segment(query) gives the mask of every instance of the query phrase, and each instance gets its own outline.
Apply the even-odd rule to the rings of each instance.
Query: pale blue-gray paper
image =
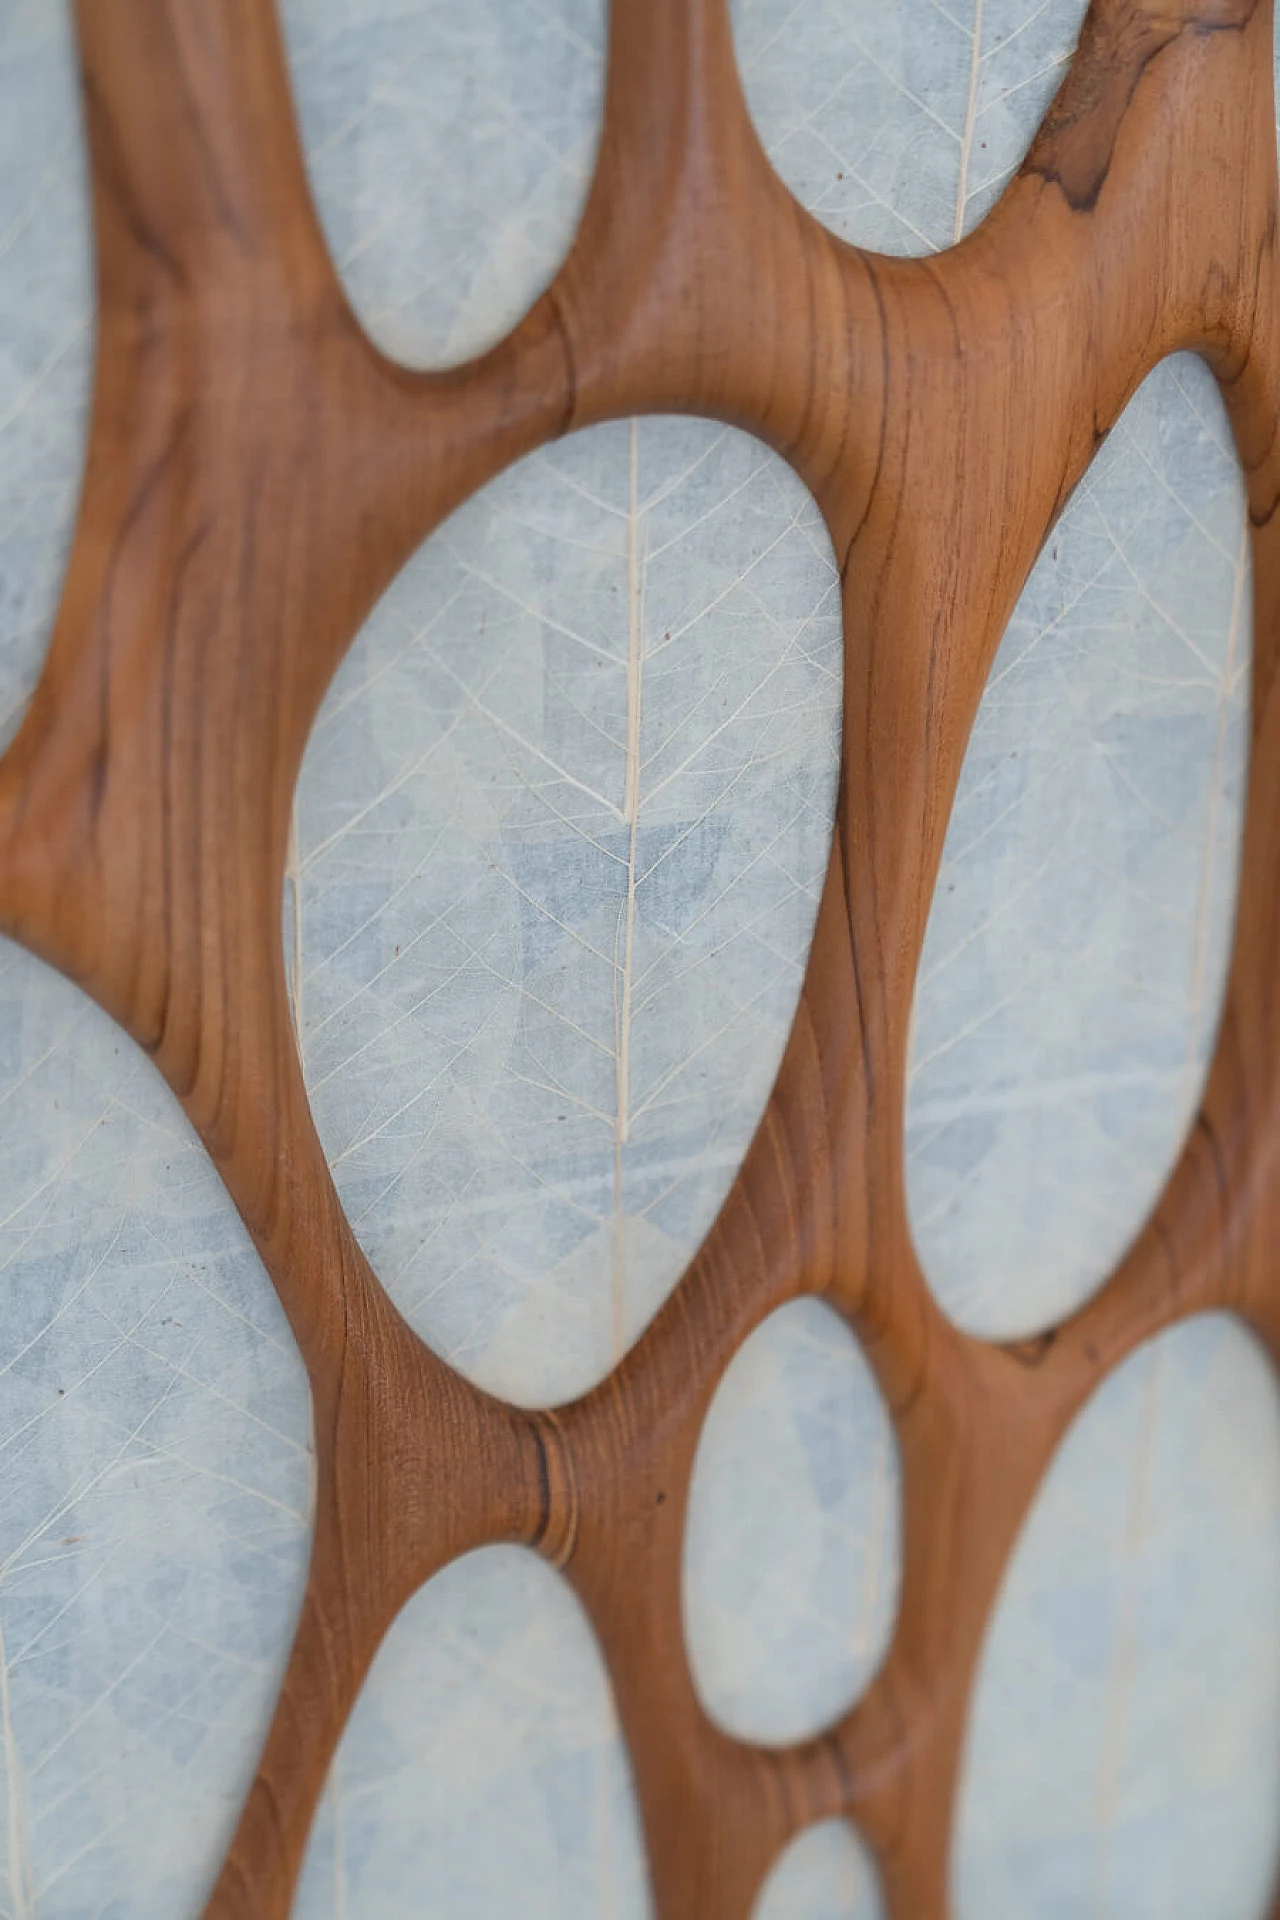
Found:
[[[660,419],[602,426],[533,454],[453,515],[389,590],[337,675],[301,776],[284,936],[310,1094],[343,1200],[376,1268],[416,1327],[471,1378],[525,1403],[568,1397],[599,1379],[666,1297],[717,1209],[765,1100],[798,992],[829,835],[840,706],[840,606],[828,536],[800,481],[750,437],[706,423]],[[286,1653],[307,1555],[312,1472],[306,1380],[259,1262],[176,1104],[129,1041],[38,962],[0,952],[0,1920],[195,1920],[249,1779]],[[1249,662],[1249,584],[1240,481],[1219,400],[1203,367],[1179,358],[1150,377],[1095,462],[1026,587],[992,673],[957,799],[917,994],[908,1131],[912,1222],[932,1285],[963,1326],[993,1337],[1043,1329],[1088,1295],[1131,1237],[1171,1165],[1199,1090],[1221,994],[1235,884]],[[959,1920],[1262,1920],[1280,1813],[1280,1406],[1268,1365],[1237,1325],[1212,1318],[1160,1338],[1106,1383],[1063,1446],[1008,1574],[973,1710],[954,1866]],[[343,1742],[305,1864],[299,1920],[643,1920],[651,1911],[628,1768],[603,1667],[577,1604],[554,1573],[517,1549],[492,1549],[448,1568],[407,1608],[378,1660]],[[542,287],[569,242],[592,164],[602,89],[603,0],[283,0],[307,156],[329,242],[362,319],[386,350],[416,365],[455,362],[497,338]],[[698,1460],[686,1554],[686,1632],[703,1697],[731,1732],[779,1742],[817,1730],[859,1695],[891,1634],[898,1580],[898,1471],[893,1438],[858,1348],[825,1308],[806,1302],[779,1313],[742,1348],[714,1402]],[[1081,0],[739,0],[734,21],[750,106],[782,177],[839,234],[894,253],[941,248],[979,219],[1022,153],[1079,30]],[[92,345],[87,213],[69,26],[61,0],[0,0],[0,728],[11,733],[39,670],[75,510]],[[836,1823],[800,1838],[763,1890],[756,1920],[874,1920],[875,1870]]]

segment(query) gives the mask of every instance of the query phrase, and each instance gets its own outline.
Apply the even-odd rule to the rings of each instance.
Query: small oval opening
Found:
[[[438,0],[410,6],[399,0],[282,0],[281,12],[306,162],[334,264],[363,325],[387,354],[419,367],[455,364],[491,346],[517,322],[553,277],[569,248],[583,208],[596,150],[602,109],[605,26],[604,0],[569,0],[512,6],[501,0]]]
[[[719,1383],[699,1442],[690,1494],[684,1561],[684,1611],[691,1669],[705,1708],[726,1730],[745,1740],[780,1745],[816,1734],[849,1709],[885,1655],[896,1611],[900,1552],[900,1472],[896,1440],[871,1372],[847,1326],[819,1300],[802,1298],[777,1310],[744,1342]]]
[[[9,7],[0,21],[0,407],[0,748],[7,744],[20,722],[42,666],[62,585],[84,462],[93,339],[93,308],[89,206],[70,9],[60,6]]]

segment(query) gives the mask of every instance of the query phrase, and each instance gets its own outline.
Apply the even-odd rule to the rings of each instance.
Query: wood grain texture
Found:
[[[1279,1363],[1280,945],[1280,364],[1271,8],[1262,0],[1095,0],[1073,66],[1022,168],[982,226],[949,252],[912,262],[848,248],[801,210],[766,162],[741,97],[725,0],[613,0],[604,136],[580,235],[555,282],[505,342],[462,369],[414,375],[383,359],[354,322],[327,255],[308,192],[271,0],[77,0],[98,258],[98,346],[91,438],[79,524],[50,653],[26,720],[0,765],[0,927],[75,979],[149,1051],[196,1125],[274,1280],[311,1375],[320,1473],[309,1584],[275,1720],[206,1920],[284,1920],[330,1756],[379,1642],[403,1602],[451,1557],[490,1540],[529,1543],[563,1569],[589,1610],[608,1664],[633,1759],[660,1920],[742,1920],[787,1838],[834,1813],[855,1817],[877,1856],[893,1920],[943,1920],[957,1769],[974,1667],[1001,1572],[1055,1444],[1095,1383],[1156,1329],[1215,1305],[1242,1313]],[[531,1414],[480,1393],[434,1356],[397,1313],[354,1242],[311,1120],[290,1019],[279,929],[292,794],[308,731],[334,669],[380,592],[443,516],[505,465],[559,433],[611,417],[659,410],[703,414],[749,429],[792,463],[821,506],[845,581],[844,748],[831,858],[796,1021],[765,1117],[716,1225],[675,1293],[622,1365],[584,1400]],[[1252,755],[1235,951],[1217,1051],[1195,1128],[1149,1223],[1101,1293],[1052,1335],[1012,1348],[967,1339],[934,1305],[909,1239],[902,1171],[905,1057],[914,980],[953,791],[990,660],[1038,550],[1105,433],[1158,359],[1190,346],[1219,378],[1247,478],[1255,577]],[[903,1600],[889,1657],[861,1702],[822,1737],[783,1752],[737,1743],[709,1722],[692,1686],[681,1622],[681,1539],[694,1452],[709,1398],[736,1348],[773,1308],[805,1291],[825,1297],[861,1338],[895,1419],[905,1475]]]

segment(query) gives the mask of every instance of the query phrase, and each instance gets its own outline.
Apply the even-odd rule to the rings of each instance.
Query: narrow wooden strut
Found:
[[[320,1476],[312,1564],[295,1643],[261,1764],[205,1920],[284,1920],[329,1762],[373,1654],[403,1602],[451,1557],[490,1540],[529,1543],[562,1568],[588,1608],[608,1664],[635,1769],[660,1920],[743,1920],[785,1841],[816,1818],[852,1815],[876,1852],[892,1920],[943,1920],[957,1770],[972,1676],[999,1578],[1046,1463],[1085,1396],[1141,1341],[1193,1311],[1234,1308],[1280,1361],[1280,995],[1280,451],[1272,21],[1267,0],[1094,0],[1072,68],[1020,172],[974,235],[928,260],[885,259],[839,243],[798,206],[766,162],[739,89],[725,0],[613,0],[605,120],[595,182],[574,248],[548,292],[495,350],[457,371],[413,375],[380,357],[351,316],[312,208],[271,0],[77,0],[98,261],[98,352],[87,476],[68,578],[47,663],[22,729],[0,764],[0,927],[80,983],[156,1060],[213,1157],[281,1297],[311,1376]],[[313,1125],[289,1017],[280,933],[287,824],[307,733],[335,667],[379,595],[442,517],[509,463],[561,432],[654,410],[702,414],[748,429],[790,461],[820,503],[845,582],[844,752],[831,857],[795,1024],[768,1109],[721,1215],[679,1287],[631,1353],[594,1393],[555,1411],[527,1414],[475,1390],[432,1354],[393,1307],[353,1239]],[[908,1235],[903,1172],[904,1062],[914,975],[960,761],[995,646],[1046,535],[1129,396],[1160,358],[1182,347],[1202,352],[1221,383],[1247,480],[1255,580],[1252,746],[1238,923],[1225,1012],[1201,1111],[1158,1207],[1105,1289],[1051,1337],[1005,1348],[964,1338],[932,1303]],[[693,1686],[681,1627],[680,1556],[692,1458],[709,1399],[735,1349],[768,1312],[806,1290],[830,1301],[861,1338],[892,1411],[904,1467],[904,1587],[892,1649],[862,1701],[820,1738],[780,1752],[737,1743],[708,1720]]]

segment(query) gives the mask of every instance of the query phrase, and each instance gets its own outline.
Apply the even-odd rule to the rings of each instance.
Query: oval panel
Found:
[[[764,1885],[753,1912],[752,1920],[883,1920],[884,1910],[877,1873],[868,1851],[846,1821],[836,1819],[819,1823],[800,1834],[784,1852]]]
[[[907,1109],[907,1194],[917,1250],[939,1303],[969,1333],[996,1338],[1028,1336],[1054,1324],[1097,1288],[1142,1224],[1173,1164],[1198,1101],[1221,1006],[1234,908],[1246,754],[1251,592],[1240,470],[1215,385],[1200,361],[1182,355],[1154,371],[1129,405],[1041,553],[998,651],[972,734],[948,830],[917,985]]]
[[[0,748],[7,744],[21,718],[41,667],[62,582],[84,458],[93,335],[89,208],[69,7],[59,5],[9,6],[0,13]]]
[[[381,1647],[345,1732],[313,1832],[294,1909],[295,1920],[345,1920],[350,1913],[386,1920],[509,1920],[600,1920],[648,1920],[652,1910],[628,1763],[605,1670],[586,1617],[570,1590],[549,1567],[523,1548],[495,1547],[474,1552],[444,1569],[406,1606]]]
[[[733,18],[740,71],[753,121],[772,163],[801,204],[843,239],[883,253],[920,256],[950,244],[972,228],[1015,172],[1063,78],[1086,12],[1086,0],[965,0],[953,7],[915,0],[735,0]]]
[[[452,365],[490,346],[518,320],[551,279],[571,244],[589,184],[602,110],[605,0],[369,0],[281,0],[281,12],[308,171],[331,254],[360,320],[385,352],[413,365]]]
[[[690,1664],[704,1707],[727,1731],[745,1740],[782,1745],[817,1734],[851,1706],[879,1665],[891,1637],[898,1595],[900,1546],[900,1470],[895,1436],[869,1368],[847,1326],[822,1302],[808,1297],[780,1307],[744,1342],[720,1381],[699,1440],[689,1501],[684,1562],[684,1609]]]
[[[234,1208],[177,1104],[141,1051],[67,981],[6,942],[0,945],[0,1263],[5,1305],[0,1320],[0,1809],[0,1912],[55,1920],[126,1911],[141,1920],[198,1912],[228,1842],[264,1738],[300,1603],[310,1539],[310,1408],[305,1373],[270,1284]]]
[[[608,1371],[660,1306],[712,1222],[766,1101],[795,1008],[829,847],[837,751],[841,626],[834,556],[815,505],[790,469],[746,434],[696,421],[658,419],[593,428],[531,456],[487,486],[427,542],[374,611],[335,679],[308,746],[298,792],[298,922],[286,945],[301,957],[301,1052],[314,1113],[344,1204],[374,1266],[404,1312],[445,1357],[485,1388],[529,1404],[581,1394]]]
[[[1159,1335],[1102,1384],[1062,1443],[1016,1546],[992,1620],[978,1678],[959,1804],[955,1864],[958,1920],[1079,1920],[1264,1920],[1280,1851],[1280,1485],[1280,1397],[1270,1363],[1237,1322],[1214,1314]]]

